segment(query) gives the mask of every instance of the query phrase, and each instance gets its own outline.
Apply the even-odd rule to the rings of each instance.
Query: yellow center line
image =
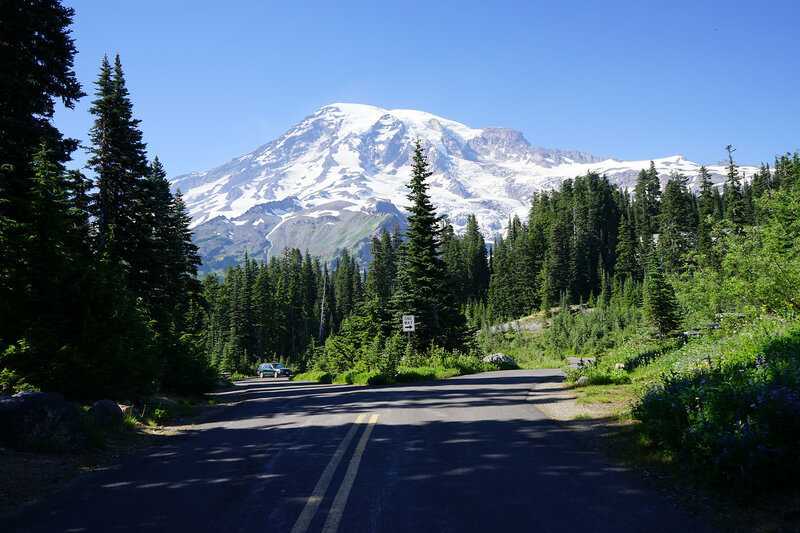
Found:
[[[292,529],[290,533],[305,533],[309,528],[315,515],[330,484],[335,472],[343,457],[347,448],[357,432],[359,426],[367,416],[363,413],[358,416],[355,423],[350,429],[336,450],[333,456],[323,472],[314,489]]]
[[[368,425],[359,441],[353,456],[349,464],[341,485],[336,495],[323,528],[323,533],[336,533],[342,518],[347,501],[356,477],[361,460],[369,439],[371,433],[380,416],[374,413],[370,418]]]

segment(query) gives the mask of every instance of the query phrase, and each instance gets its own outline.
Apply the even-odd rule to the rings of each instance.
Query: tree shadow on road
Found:
[[[685,514],[626,469],[612,463],[577,437],[569,428],[546,419],[535,410],[536,395],[532,384],[557,378],[509,375],[462,378],[428,385],[375,388],[316,386],[298,389],[276,387],[258,401],[259,384],[243,385],[238,406],[223,410],[179,438],[130,458],[117,468],[83,478],[71,488],[8,523],[9,531],[120,531],[289,531],[326,467],[360,414],[380,414],[364,453],[340,531],[432,531],[706,531],[700,521]],[[320,530],[355,446],[355,439],[347,450],[310,530]]]

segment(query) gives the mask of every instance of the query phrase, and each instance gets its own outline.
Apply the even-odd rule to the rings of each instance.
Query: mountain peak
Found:
[[[532,146],[519,131],[506,128],[475,128],[428,112],[409,109],[390,109],[358,103],[331,103],[317,110],[278,138],[245,155],[208,171],[178,176],[172,180],[172,187],[183,191],[207,269],[230,263],[247,248],[253,256],[267,256],[291,245],[327,257],[346,247],[367,251],[370,237],[381,229],[405,224],[402,212],[406,198],[414,142],[420,138],[431,165],[430,194],[440,213],[445,214],[458,232],[464,228],[469,214],[475,214],[488,241],[501,232],[509,216],[527,214],[531,197],[536,190],[556,188],[565,179],[596,171],[624,187],[632,187],[640,170],[649,167],[650,160],[621,161],[572,150],[549,149]],[[700,166],[679,156],[653,160],[662,178],[678,171],[690,177],[690,184]],[[720,181],[723,168],[708,166]]]
[[[398,122],[411,131],[418,134],[422,139],[430,137],[429,133],[448,129],[466,141],[476,137],[481,134],[482,130],[471,128],[459,122],[423,111],[408,109],[388,109],[372,105],[355,103],[333,103],[323,106],[306,120],[313,120],[323,117],[332,117],[336,120],[340,120],[348,132],[365,132],[380,122],[387,123]]]

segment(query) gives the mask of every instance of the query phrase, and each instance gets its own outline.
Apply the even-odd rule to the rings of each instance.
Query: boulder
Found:
[[[507,355],[500,353],[493,353],[495,354],[488,355],[483,358],[483,362],[501,365],[515,365],[515,362],[513,358]]]
[[[596,364],[596,357],[568,357],[566,358],[568,365],[572,368],[577,368],[582,367],[591,366]]]
[[[94,423],[97,427],[107,429],[117,427],[122,424],[124,416],[123,412],[115,401],[109,400],[99,400],[94,403],[90,410],[90,414]]]
[[[0,443],[6,446],[21,450],[46,451],[75,451],[85,448],[88,444],[88,439],[82,422],[79,407],[65,400],[62,395],[56,393],[24,392],[0,400]]]
[[[586,386],[589,385],[589,378],[586,376],[581,376],[575,381],[575,386],[580,387]]]

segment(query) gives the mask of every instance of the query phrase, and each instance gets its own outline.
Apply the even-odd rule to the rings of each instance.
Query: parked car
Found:
[[[292,371],[280,363],[273,362],[271,363],[264,363],[259,366],[257,371],[259,378],[272,377],[276,378],[281,377],[286,377],[288,378],[292,376]]]

